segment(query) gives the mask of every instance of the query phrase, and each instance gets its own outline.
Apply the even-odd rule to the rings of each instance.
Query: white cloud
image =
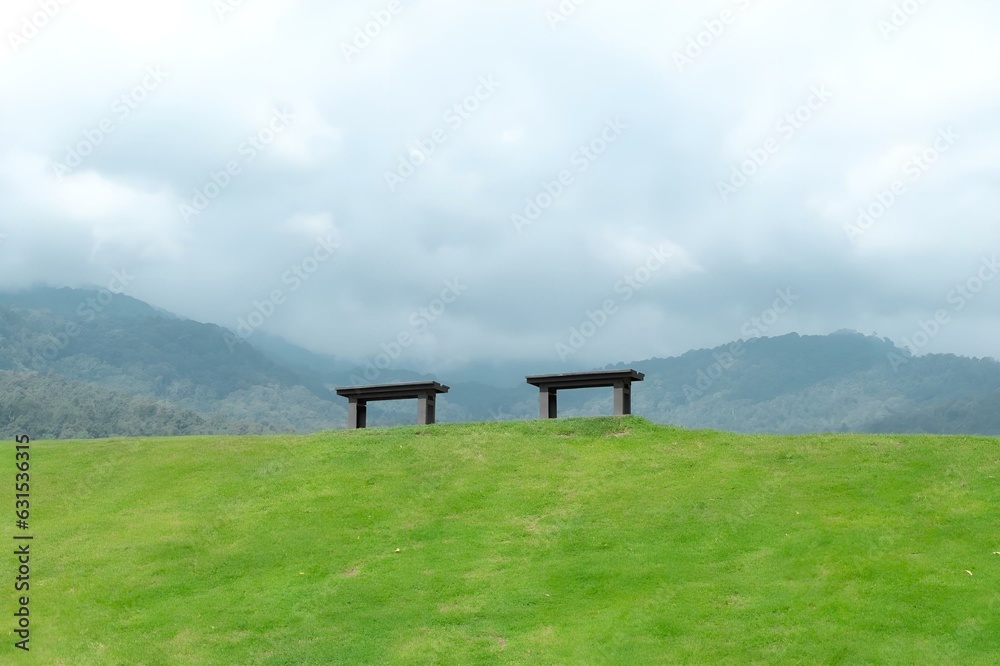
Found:
[[[282,231],[301,234],[311,239],[315,239],[318,237],[323,237],[336,231],[333,221],[333,217],[332,213],[323,213],[315,214],[299,213],[285,220],[279,227]]]
[[[428,363],[488,355],[546,355],[564,332],[567,307],[603,299],[609,276],[639,262],[647,247],[669,242],[684,292],[652,289],[623,321],[644,323],[646,333],[629,338],[634,357],[715,343],[732,326],[725,312],[759,310],[758,301],[779,286],[847,283],[868,276],[853,292],[796,308],[814,330],[860,327],[866,312],[891,312],[903,300],[935,307],[932,285],[946,287],[962,260],[1000,242],[995,216],[1000,152],[1000,46],[992,32],[1000,11],[984,0],[931,3],[889,41],[876,28],[895,1],[846,0],[835,4],[811,0],[585,3],[552,32],[545,15],[556,0],[515,0],[485,8],[456,0],[411,1],[353,62],[347,63],[339,46],[387,3],[333,4],[316,0],[243,0],[221,20],[209,0],[179,0],[154,5],[116,0],[76,0],[15,55],[5,36],[38,7],[33,0],[11,0],[0,7],[0,207],[5,253],[18,252],[18,279],[85,280],[130,260],[146,269],[136,288],[182,314],[211,318],[276,283],[307,237],[340,229],[346,247],[268,326],[336,354],[364,356],[381,330],[397,327],[446,276],[468,276],[478,284],[429,331],[418,356]],[[963,137],[857,244],[848,243],[842,226],[948,124]],[[570,163],[570,155],[614,114],[628,119],[631,128],[520,237],[509,217]],[[74,172],[59,182],[50,174],[53,161],[99,121],[150,64],[161,64],[170,78]],[[176,204],[239,153],[238,146],[284,105],[297,116],[260,161],[248,164],[193,225],[181,221]],[[715,184],[775,130],[776,123],[822,83],[836,96],[724,205]],[[383,179],[412,143],[444,124],[441,114],[492,74],[504,84],[393,195]],[[727,7],[738,17],[681,73],[670,57]],[[607,363],[625,331],[611,327],[580,354]],[[957,351],[994,354],[992,337],[962,334]],[[359,326],[337,327],[339,309],[357,306]],[[883,335],[906,335],[910,319],[878,324]],[[553,303],[539,303],[539,283],[549,284]],[[657,336],[677,320],[684,321],[664,343]],[[900,285],[889,293],[872,285]],[[549,274],[532,272],[548,261]]]
[[[178,259],[181,255],[184,232],[169,192],[162,188],[148,189],[128,184],[91,170],[83,170],[60,178],[54,175],[49,160],[17,150],[0,155],[0,186],[13,212],[7,222],[23,228],[33,228],[42,233],[55,233],[58,240],[60,231],[85,231],[91,240],[91,246],[80,249],[92,259],[107,248],[120,248],[142,259]]]
[[[297,166],[306,167],[320,165],[324,159],[329,159],[337,147],[342,137],[342,132],[325,120],[314,103],[309,102],[301,104],[292,104],[291,107],[294,111],[295,119],[293,125],[284,133],[276,144],[276,152],[288,159]]]

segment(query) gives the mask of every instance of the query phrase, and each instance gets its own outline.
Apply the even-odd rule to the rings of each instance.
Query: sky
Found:
[[[262,331],[343,359],[432,372],[486,362],[542,361],[557,370],[673,355],[751,337],[852,329],[889,338],[914,352],[1000,357],[1000,39],[1000,7],[987,0],[922,1],[714,0],[506,0],[492,3],[422,0],[320,2],[316,0],[4,0],[0,19],[0,290],[36,285],[109,287],[182,316],[225,326],[245,338]]]

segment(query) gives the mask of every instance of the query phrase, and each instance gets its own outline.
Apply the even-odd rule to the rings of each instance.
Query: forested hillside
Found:
[[[0,365],[4,411],[0,425],[8,435],[18,428],[60,436],[250,432],[303,432],[344,427],[346,404],[330,388],[357,381],[364,370],[331,356],[317,354],[259,332],[245,342],[221,327],[182,319],[120,294],[100,308],[99,292],[65,289],[38,289],[15,295],[0,295]],[[647,377],[633,388],[633,412],[660,423],[746,432],[788,433],[826,431],[1000,434],[1000,362],[941,354],[913,357],[888,340],[848,331],[830,335],[759,338],[673,357],[631,361],[607,367],[634,367]],[[438,419],[445,422],[524,419],[538,416],[537,390],[527,385],[504,389],[484,383],[454,383],[446,376],[434,376],[453,389],[439,400]],[[611,391],[594,389],[560,393],[561,416],[610,414]],[[372,403],[369,413],[369,425],[413,423],[416,407],[409,402]],[[400,367],[380,373],[379,382],[430,378]],[[549,372],[567,371],[554,362]],[[520,368],[501,368],[509,376]]]
[[[41,378],[56,378],[72,382],[47,397],[51,404],[62,405],[79,381],[103,390],[94,393],[114,403],[129,395],[176,409],[168,419],[147,421],[150,427],[134,434],[164,434],[172,431],[175,414],[195,413],[206,417],[202,423],[191,419],[182,432],[258,432],[307,431],[333,427],[343,422],[346,411],[318,379],[302,375],[275,362],[220,327],[176,318],[120,294],[100,311],[87,302],[96,297],[90,291],[64,290],[36,290],[26,295],[0,297],[0,369],[37,375],[21,377],[22,385],[47,386]],[[108,424],[116,435],[129,431]]]
[[[888,340],[851,332],[824,336],[787,336],[749,340],[742,346],[743,354],[735,355],[733,345],[687,353],[681,357],[638,362],[649,374],[639,409],[648,409],[653,419],[694,427],[712,427],[738,431],[797,432],[825,431],[912,432],[1000,434],[1000,419],[996,418],[997,393],[1000,389],[1000,363],[993,359],[973,359],[947,355],[913,357]]]
[[[0,433],[7,438],[26,433],[41,439],[73,438],[77,439],[122,436],[140,436],[152,433],[167,435],[189,435],[208,431],[239,433],[257,429],[254,424],[247,423],[241,428],[237,422],[218,415],[202,415],[167,403],[119,391],[105,390],[90,383],[67,380],[54,375],[0,371]]]

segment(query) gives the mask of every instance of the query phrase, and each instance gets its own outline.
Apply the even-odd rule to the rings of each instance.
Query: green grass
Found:
[[[630,417],[400,428],[276,437],[221,437],[33,443],[32,652],[21,656],[11,647],[15,593],[4,581],[7,644],[0,647],[0,663],[253,665],[320,664],[997,664],[1000,650],[1000,439],[963,437],[822,435],[778,437],[681,430]],[[13,556],[0,557],[0,581],[13,580]]]

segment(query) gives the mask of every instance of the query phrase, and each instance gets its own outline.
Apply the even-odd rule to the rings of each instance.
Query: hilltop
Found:
[[[683,430],[628,417],[324,432],[307,436],[199,437],[32,443],[37,564],[32,573],[34,633],[31,663],[90,665],[460,664],[705,663],[997,663],[999,557],[994,512],[1000,498],[997,438],[857,435],[766,436]],[[0,574],[10,580],[13,558],[1,559]]]

